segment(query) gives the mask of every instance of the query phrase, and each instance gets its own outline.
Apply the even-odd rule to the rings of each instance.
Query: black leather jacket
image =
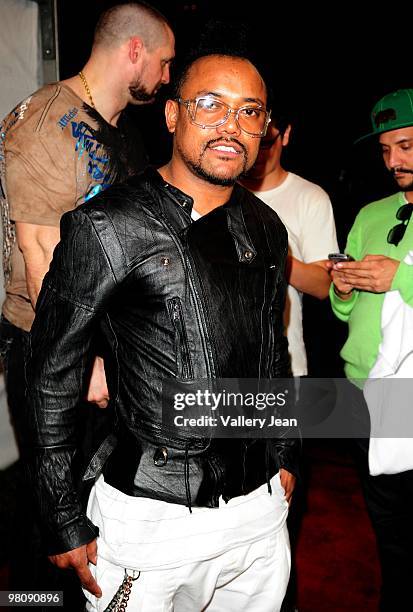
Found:
[[[105,367],[115,414],[114,433],[93,457],[84,478],[94,478],[103,468],[106,481],[129,495],[148,496],[176,503],[216,506],[220,495],[227,499],[251,491],[267,481],[281,466],[294,473],[296,469],[297,441],[287,438],[272,440],[208,440],[176,435],[164,429],[161,417],[163,379],[272,378],[290,376],[289,358],[282,323],[285,289],[284,270],[287,251],[287,236],[284,226],[270,208],[238,184],[228,202],[195,222],[191,220],[192,199],[166,182],[152,169],[124,184],[113,186],[86,204],[62,216],[61,239],[42,287],[31,335],[31,353],[26,370],[34,439],[33,477],[50,554],[70,550],[95,538],[96,529],[84,515],[73,481],[72,466],[76,452],[76,406],[85,394],[96,332],[104,339]]]

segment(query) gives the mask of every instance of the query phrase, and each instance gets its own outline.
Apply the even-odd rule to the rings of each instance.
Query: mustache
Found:
[[[223,137],[219,138],[213,139],[207,142],[205,146],[205,149],[214,144],[218,142],[236,143],[242,150],[245,156],[247,156],[247,150],[245,146],[239,141],[235,138],[229,137],[231,138],[221,138]]]
[[[394,175],[397,173],[400,173],[413,174],[413,170],[411,169],[403,168],[399,167],[391,170],[391,174]]]

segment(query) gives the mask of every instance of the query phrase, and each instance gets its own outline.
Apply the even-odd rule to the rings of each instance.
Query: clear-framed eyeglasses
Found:
[[[240,129],[247,134],[253,137],[262,137],[266,135],[267,130],[271,117],[271,112],[258,105],[245,105],[236,109],[231,108],[228,104],[211,96],[202,96],[185,100],[179,97],[175,100],[186,107],[190,119],[192,123],[203,128],[215,128],[225,123],[229,118],[231,114],[234,114],[236,122]]]

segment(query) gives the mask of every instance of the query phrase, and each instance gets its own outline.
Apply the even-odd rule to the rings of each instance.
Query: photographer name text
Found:
[[[249,427],[262,429],[265,427],[298,427],[298,420],[294,418],[277,418],[273,415],[268,419],[264,417],[246,417],[242,415],[235,417],[220,415],[217,417],[203,415],[198,417],[185,417],[181,415],[174,416],[174,425],[178,427],[225,427],[240,428]]]

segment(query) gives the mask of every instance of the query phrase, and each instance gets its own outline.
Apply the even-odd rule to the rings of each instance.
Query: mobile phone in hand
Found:
[[[350,261],[354,261],[354,259],[351,255],[344,253],[330,253],[327,258],[335,263]]]

